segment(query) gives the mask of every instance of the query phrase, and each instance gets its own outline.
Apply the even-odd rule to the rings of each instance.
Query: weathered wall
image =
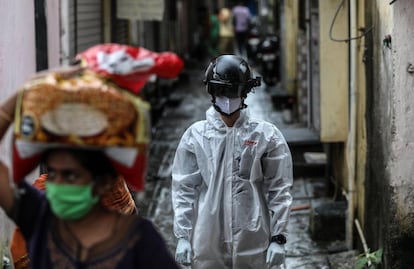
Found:
[[[387,2],[379,0],[367,5],[372,13],[374,28],[372,39],[372,57],[370,66],[373,72],[367,74],[372,80],[368,94],[368,108],[367,113],[369,142],[368,147],[368,159],[367,196],[366,207],[367,215],[365,229],[367,233],[369,247],[374,250],[380,247],[384,247],[384,268],[414,268],[414,248],[412,243],[414,239],[414,178],[414,127],[412,123],[414,119],[413,105],[414,101],[414,75],[406,71],[410,63],[414,63],[414,52],[413,48],[414,40],[414,7],[411,0],[400,0],[391,5]],[[383,46],[384,36],[391,34],[392,42],[391,47]]]
[[[283,1],[282,13],[283,17],[281,21],[281,27],[284,31],[281,31],[282,39],[282,45],[281,43],[282,51],[282,85],[285,90],[290,94],[294,94],[296,90],[296,84],[297,74],[296,69],[297,53],[296,49],[297,45],[298,27],[298,4],[297,0],[293,0],[289,1]]]
[[[414,7],[411,0],[397,1],[393,6],[393,11],[394,25],[392,37],[393,41],[392,43],[394,87],[395,94],[393,101],[394,120],[393,137],[391,146],[390,165],[390,175],[391,199],[392,209],[395,204],[395,212],[391,212],[390,227],[391,232],[395,230],[396,234],[390,238],[390,251],[396,251],[397,258],[405,268],[414,268],[414,246],[412,243],[414,239],[414,165],[414,124],[413,126],[414,118],[414,74],[408,72],[407,68],[414,63]]]
[[[336,0],[319,0],[320,50],[320,105],[321,129],[320,134],[322,142],[337,142],[346,140],[348,133],[348,66],[348,43],[344,42],[336,42],[331,40],[330,31],[330,26],[334,23],[333,29],[332,34],[333,38],[340,39],[346,39],[348,36],[348,8],[346,4],[341,8],[335,21],[333,23],[333,18],[340,2]]]
[[[391,62],[388,61],[384,63],[382,58],[383,54],[389,54],[389,50],[385,50],[381,45],[383,35],[391,30],[391,27],[386,27],[391,20],[389,9],[385,10],[383,5],[377,6],[376,1],[371,4],[367,4],[367,9],[371,14],[367,18],[367,25],[374,25],[372,34],[367,36],[368,47],[367,54],[367,133],[368,140],[367,161],[366,204],[365,233],[370,249],[375,250],[383,246],[383,243],[386,237],[386,224],[388,217],[388,207],[389,193],[387,189],[389,182],[389,174],[387,170],[387,158],[390,154],[390,149],[389,145],[390,137],[390,128],[383,129],[386,124],[391,124],[390,107],[390,95],[392,78],[389,71]],[[380,21],[380,13],[382,18]]]
[[[364,226],[365,204],[365,180],[367,145],[366,122],[366,84],[365,67],[366,39],[370,32],[367,35],[361,36],[363,34],[359,31],[356,31],[358,36],[362,38],[355,39],[357,52],[356,67],[356,72],[357,78],[356,85],[357,89],[356,112],[356,157],[356,169],[355,173],[356,195],[356,217],[359,221],[362,227]],[[371,25],[367,25],[365,21],[365,0],[359,0],[357,3],[357,20],[355,25],[358,29],[365,28],[368,32]]]
[[[394,75],[395,79],[394,81],[395,97],[394,101],[395,125],[395,133],[392,142],[391,170],[392,176],[390,185],[398,190],[395,199],[397,206],[396,218],[400,222],[402,231],[407,232],[413,231],[414,215],[414,144],[414,105],[414,73],[410,73],[407,69],[411,64],[414,69],[414,8],[412,1],[407,0],[398,2],[398,5],[394,5],[394,22],[393,47]]]
[[[309,115],[312,119],[311,121],[314,128],[319,132],[321,128],[320,115],[320,65],[320,35],[319,31],[320,27],[319,16],[318,7],[319,9],[319,4],[316,0],[311,1],[311,12],[310,16],[311,24],[311,36],[309,37],[311,40],[311,48],[309,58],[310,56],[311,73],[308,74],[311,78],[311,82],[309,86],[312,92],[311,93],[312,99],[310,100],[312,104],[311,111],[310,110],[311,115]]]

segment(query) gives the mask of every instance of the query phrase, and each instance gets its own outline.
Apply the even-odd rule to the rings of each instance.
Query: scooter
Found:
[[[277,36],[266,36],[259,45],[258,50],[258,57],[261,70],[261,74],[263,79],[267,86],[275,86],[280,78],[279,71],[280,58],[279,41]]]
[[[253,63],[256,63],[258,59],[257,57],[258,49],[260,42],[260,33],[257,27],[253,27],[249,32],[248,34],[247,41],[247,56],[249,60]]]

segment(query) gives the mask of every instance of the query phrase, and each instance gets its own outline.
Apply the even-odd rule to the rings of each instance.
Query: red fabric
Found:
[[[145,180],[147,168],[147,157],[144,153],[136,157],[132,166],[128,167],[112,159],[111,160],[114,167],[119,173],[123,175],[128,186],[132,191],[140,191],[144,190]]]
[[[41,158],[41,154],[37,154],[26,158],[24,158],[19,155],[19,151],[17,149],[16,143],[13,143],[12,158],[13,156],[13,180],[17,183],[18,183],[23,180],[26,175],[36,168],[36,167],[40,162]]]
[[[29,262],[29,258],[27,252],[27,248],[25,239],[24,239],[22,234],[18,227],[16,227],[13,233],[10,249],[12,255],[14,266],[15,269],[29,269],[30,267]]]
[[[121,87],[129,90],[136,94],[139,93],[147,81],[150,75],[154,74],[162,78],[172,79],[177,77],[183,68],[184,64],[181,58],[172,52],[165,52],[157,53],[141,47],[136,47],[113,43],[107,43],[94,46],[78,54],[76,58],[84,61],[89,69],[111,80]],[[137,68],[126,74],[119,74],[108,70],[101,60],[105,57],[121,52],[123,51],[132,58],[133,61],[142,63],[146,62],[145,68]]]

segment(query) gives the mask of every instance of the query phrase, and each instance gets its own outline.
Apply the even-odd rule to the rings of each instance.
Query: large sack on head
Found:
[[[52,71],[28,81],[22,88],[19,95],[16,111],[13,152],[13,176],[15,181],[19,181],[39,164],[42,152],[47,148],[65,146],[82,147],[104,151],[110,158],[116,168],[124,177],[131,189],[136,190],[142,190],[147,166],[147,147],[150,137],[149,104],[142,100],[137,96],[115,85],[108,82],[89,70],[83,70],[64,76],[59,72]]]

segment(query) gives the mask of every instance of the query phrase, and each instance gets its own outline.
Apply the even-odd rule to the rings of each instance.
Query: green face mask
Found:
[[[92,196],[92,184],[86,185],[79,185],[59,184],[48,182],[46,182],[46,197],[50,204],[52,210],[55,215],[62,219],[67,220],[77,220],[81,218],[86,215],[99,200],[99,196]]]

